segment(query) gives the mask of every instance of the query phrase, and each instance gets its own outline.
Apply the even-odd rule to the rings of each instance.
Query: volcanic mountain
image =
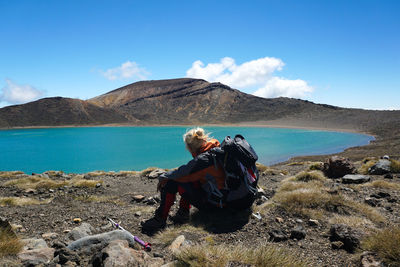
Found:
[[[226,124],[233,123],[282,125],[299,127],[303,126],[323,128],[335,128],[377,132],[382,128],[395,130],[400,128],[400,111],[377,111],[341,108],[297,99],[280,97],[267,99],[244,93],[220,83],[212,83],[199,79],[184,78],[178,79],[147,81],[136,82],[85,101],[81,100],[57,97],[53,98],[46,98],[26,104],[6,107],[0,109],[0,127],[5,128],[24,126],[96,125],[107,124],[122,124],[137,125],[186,124],[194,125],[207,124]]]

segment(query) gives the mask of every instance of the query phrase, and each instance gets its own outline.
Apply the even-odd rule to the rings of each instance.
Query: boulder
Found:
[[[93,266],[115,267],[120,266],[122,267],[127,266],[149,266],[158,267],[164,264],[164,260],[161,258],[151,258],[146,252],[133,249],[129,247],[129,243],[125,240],[115,240],[110,242],[108,246],[103,249],[100,254],[96,255],[91,261]]]
[[[165,173],[165,170],[161,169],[156,169],[154,170],[147,175],[148,178],[151,179],[157,179],[161,174]]]
[[[365,252],[363,252],[360,258],[360,266],[363,267],[380,267],[384,266],[382,262],[379,260],[375,254],[367,251]]]
[[[29,266],[33,265],[33,266],[41,264],[46,264],[50,262],[53,258],[55,249],[54,248],[50,248],[46,247],[48,248],[42,248],[30,250],[23,250],[22,252],[18,253],[18,257],[24,264],[25,265]]]
[[[94,230],[94,229],[90,224],[86,223],[83,223],[79,226],[74,228],[67,234],[67,238],[74,241],[82,238],[86,236],[87,236],[91,235]]]
[[[286,233],[281,230],[273,229],[275,230],[272,230],[268,233],[270,237],[270,240],[276,242],[284,241],[288,239],[288,237]]]
[[[331,226],[330,231],[330,240],[331,242],[340,241],[343,243],[343,249],[344,249],[348,252],[353,253],[358,246],[359,248],[360,242],[360,233],[348,226],[343,224],[335,224]]]
[[[63,247],[58,249],[57,249],[54,254],[56,256],[58,256],[58,263],[62,265],[66,264],[68,262],[73,262],[79,265],[81,260],[79,256],[76,252],[65,247]]]
[[[108,232],[95,235],[87,236],[86,236],[71,243],[67,246],[69,249],[74,250],[78,250],[84,248],[88,249],[89,251],[91,246],[98,246],[96,245],[101,244],[104,246],[108,245],[111,241],[116,240],[126,240],[131,247],[133,247],[135,243],[135,241],[133,235],[132,235],[126,231],[118,230]]]
[[[358,184],[365,183],[371,180],[370,176],[365,175],[347,174],[342,179],[342,183],[347,184]]]
[[[377,163],[368,169],[368,173],[370,174],[377,175],[383,175],[389,173],[391,170],[391,164],[390,160],[384,159],[380,159]]]
[[[350,161],[346,158],[335,156],[334,156],[330,158],[324,163],[324,167],[323,170],[326,176],[330,177],[331,178],[339,178],[344,176],[347,174],[354,174],[356,171],[356,169]]]
[[[171,244],[168,248],[171,252],[175,253],[178,252],[184,243],[185,241],[185,236],[183,235],[179,235]]]
[[[364,200],[365,203],[373,207],[375,207],[379,205],[380,201],[378,199],[370,197],[366,197]]]
[[[290,238],[293,239],[295,239],[300,240],[305,238],[306,234],[306,232],[303,227],[299,226],[291,230]]]
[[[27,239],[22,239],[21,241],[24,245],[23,250],[32,250],[36,249],[47,248],[48,246],[45,240],[43,239],[29,238]]]

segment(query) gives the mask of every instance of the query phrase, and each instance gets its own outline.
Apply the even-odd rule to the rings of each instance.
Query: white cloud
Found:
[[[2,92],[0,95],[0,101],[9,102],[7,103],[14,104],[19,104],[29,102],[37,99],[43,96],[44,92],[33,87],[29,85],[19,85],[8,79],[6,79],[6,86],[2,88]]]
[[[264,87],[260,88],[253,93],[254,95],[262,97],[273,97],[280,96],[296,98],[304,98],[307,94],[312,92],[313,88],[307,85],[305,81],[299,79],[295,80],[290,80],[278,77],[273,77],[268,80]]]
[[[128,61],[126,62],[121,64],[121,66],[109,69],[105,71],[100,71],[104,77],[105,77],[110,80],[125,79],[134,77],[140,79],[146,79],[149,74],[144,68],[139,67],[139,66],[136,62]]]
[[[244,89],[248,89],[259,88],[253,93],[256,95],[262,97],[276,97],[280,96],[295,97],[303,98],[314,89],[304,81],[299,79],[295,80],[290,80],[283,78],[273,76],[274,72],[281,71],[285,64],[281,59],[270,57],[266,57],[246,62],[240,65],[236,65],[235,60],[229,57],[226,57],[221,59],[219,63],[210,63],[206,65],[200,60],[195,61],[190,69],[186,73],[187,77],[204,79],[211,82],[220,82],[235,88]]]

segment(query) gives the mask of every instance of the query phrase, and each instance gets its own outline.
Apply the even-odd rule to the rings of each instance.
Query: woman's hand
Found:
[[[160,180],[158,183],[157,187],[157,191],[161,191],[161,190],[165,185],[167,183],[168,179],[162,179],[164,180]]]

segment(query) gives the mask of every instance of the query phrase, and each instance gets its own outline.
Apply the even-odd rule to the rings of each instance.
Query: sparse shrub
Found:
[[[322,188],[323,186],[324,185],[320,182],[322,181],[314,180],[310,181],[306,183],[302,182],[294,182],[295,177],[292,177],[291,180],[288,180],[282,183],[278,190],[280,192],[298,190],[296,189],[313,188]]]
[[[4,183],[5,186],[16,186],[19,188],[25,189],[29,188],[36,189],[42,188],[46,189],[63,187],[67,185],[71,186],[80,187],[95,187],[97,183],[103,183],[103,180],[91,180],[83,179],[81,175],[76,175],[73,179],[69,180],[63,180],[59,181],[48,178],[37,176],[29,176],[29,177],[10,180]]]
[[[340,194],[329,194],[326,189],[322,187],[318,188],[311,186],[304,186],[290,191],[279,190],[274,196],[272,200],[277,204],[289,212],[299,214],[304,216],[317,215],[319,216],[331,214],[342,214],[347,215],[352,211],[358,215],[363,216],[376,223],[384,222],[384,217],[376,210],[366,205],[347,198]],[[308,185],[308,183],[304,184]]]
[[[15,255],[21,251],[24,245],[20,240],[14,233],[8,230],[1,228],[0,229],[0,258],[2,258],[6,256]]]
[[[257,162],[256,165],[257,168],[259,172],[259,174],[264,175],[277,175],[281,173],[286,174],[284,173],[288,173],[285,171],[280,171],[269,167]]]
[[[358,173],[363,174],[368,174],[368,170],[377,163],[377,160],[373,158],[368,158],[363,160],[364,164],[358,169]]]
[[[295,180],[298,181],[307,182],[315,180],[320,181],[324,181],[327,179],[321,171],[304,171],[299,173],[295,176]]]
[[[362,187],[373,187],[383,189],[400,190],[400,184],[380,179],[381,180],[376,180],[371,182],[360,185]]]
[[[287,250],[271,245],[263,245],[256,248],[250,248],[239,245],[235,246],[225,245],[196,245],[194,246],[190,246],[183,249],[175,255],[177,262],[176,266],[192,266],[197,267],[208,266],[213,267],[226,266],[230,262],[236,262],[244,264],[249,264],[258,267],[276,267],[280,266],[285,267],[294,267],[309,266],[308,264],[292,253]]]
[[[25,189],[30,188],[34,189],[43,188],[49,189],[50,188],[57,188],[66,185],[66,181],[56,181],[51,179],[38,176],[31,176],[29,177],[23,178],[7,181],[9,182],[4,183],[5,186],[12,186],[14,185],[20,188]]]
[[[301,166],[307,164],[307,162],[291,162],[293,163],[288,163],[287,166]]]
[[[361,242],[361,247],[365,250],[372,251],[377,253],[381,260],[389,266],[400,266],[400,226],[392,226],[376,233],[370,236]]]
[[[187,233],[191,235],[196,234],[200,236],[205,234],[206,233],[204,229],[199,227],[195,227],[191,225],[186,224],[178,226],[170,227],[169,227],[163,231],[156,234],[155,239],[159,242],[163,244],[163,246],[167,246],[169,245],[180,235]]]
[[[136,171],[120,171],[116,174],[119,176],[125,176],[123,177],[129,176],[133,176],[138,174],[138,172]]]
[[[141,171],[140,174],[142,176],[146,176],[148,175],[153,171],[159,168],[155,167],[150,167],[148,168],[147,168]]]
[[[0,206],[17,206],[32,205],[36,205],[44,203],[49,203],[47,202],[42,202],[38,200],[30,198],[22,197],[1,197],[0,200]]]
[[[98,183],[102,184],[103,182],[103,180],[94,180],[80,179],[74,180],[74,179],[70,181],[69,185],[76,187],[95,187]]]
[[[318,170],[322,171],[324,167],[324,163],[322,162],[312,162],[310,166],[309,165],[309,170]]]
[[[0,173],[0,178],[12,178],[19,175],[23,175],[25,173],[21,171],[3,171],[1,172]]]
[[[106,175],[107,173],[103,171],[95,171],[91,172],[88,172],[87,175],[91,177],[97,177]]]
[[[390,169],[391,167],[391,172],[396,173],[400,173],[400,161],[392,159],[391,160],[390,159],[391,163]]]

